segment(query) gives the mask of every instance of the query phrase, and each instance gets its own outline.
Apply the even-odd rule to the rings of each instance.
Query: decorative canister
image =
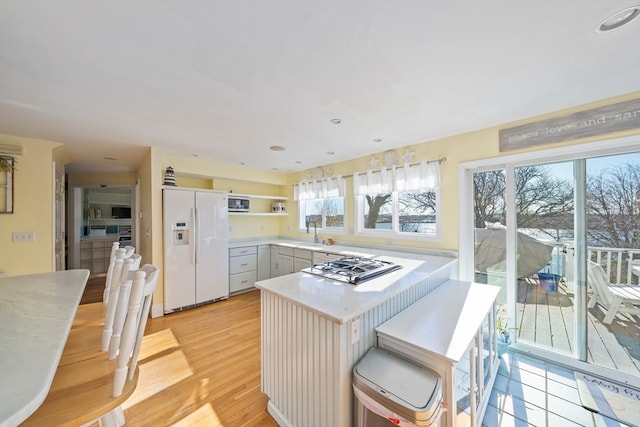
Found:
[[[163,185],[172,186],[176,186],[175,179],[175,174],[173,169],[170,166],[166,168],[164,176],[164,181]]]
[[[272,203],[272,212],[275,213],[279,213],[281,212],[281,208],[280,203],[274,203],[276,202]]]

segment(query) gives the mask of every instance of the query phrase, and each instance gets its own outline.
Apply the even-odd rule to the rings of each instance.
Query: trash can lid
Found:
[[[439,405],[442,397],[441,384],[441,377],[431,369],[412,363],[382,349],[373,347],[357,364],[353,372],[356,385],[362,388],[362,382],[387,398],[391,398],[400,403],[404,402],[403,406],[416,411],[425,410],[429,413],[435,405]]]

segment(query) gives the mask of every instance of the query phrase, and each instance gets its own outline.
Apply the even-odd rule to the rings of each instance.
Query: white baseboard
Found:
[[[268,413],[272,416],[279,426],[284,427],[296,427],[293,425],[289,421],[275,405],[271,400],[269,400],[267,406]]]

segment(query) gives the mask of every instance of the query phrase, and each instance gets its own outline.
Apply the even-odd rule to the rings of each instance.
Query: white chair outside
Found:
[[[589,308],[594,308],[599,302],[607,312],[602,322],[610,325],[617,313],[632,315],[640,315],[640,286],[634,285],[617,285],[609,283],[609,279],[603,267],[595,262],[588,261],[588,284],[592,292],[588,305]]]

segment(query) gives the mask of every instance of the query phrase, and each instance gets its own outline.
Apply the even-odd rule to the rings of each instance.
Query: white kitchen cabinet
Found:
[[[257,280],[265,280],[271,278],[271,245],[259,245],[257,248]]]
[[[82,239],[80,242],[80,268],[90,270],[92,274],[99,274],[106,273],[110,260],[111,250],[113,243],[117,241],[117,237],[107,237],[103,238],[92,238]]]
[[[229,248],[229,293],[236,293],[248,290],[253,289],[254,285],[257,280],[257,246],[245,246],[247,247]]]
[[[287,246],[273,246],[277,248],[277,262],[275,268],[277,274],[274,276],[274,270],[272,266],[272,277],[277,277],[297,272],[312,265],[313,253],[311,250],[291,247]],[[276,252],[272,252],[271,256],[273,257]]]
[[[277,245],[271,245],[270,248],[270,258],[271,266],[270,277],[272,278],[277,277],[280,275],[278,265],[279,267],[279,261],[278,257],[279,253],[279,249]]]
[[[343,258],[345,256],[343,255],[327,252],[314,251],[313,254],[313,264],[321,264]]]
[[[284,276],[282,275],[292,274],[294,271],[294,264],[293,257],[291,256],[279,253],[278,256],[278,267],[277,265],[278,276]]]
[[[488,285],[450,280],[376,328],[379,346],[436,371],[443,378],[443,398],[449,409],[441,419],[442,427],[481,426],[499,364],[496,348],[495,309],[495,300],[500,288]]]
[[[294,248],[294,258],[293,260],[294,264],[293,268],[294,268],[293,272],[298,272],[305,268],[311,267],[312,263],[313,256],[313,252],[306,249]]]

